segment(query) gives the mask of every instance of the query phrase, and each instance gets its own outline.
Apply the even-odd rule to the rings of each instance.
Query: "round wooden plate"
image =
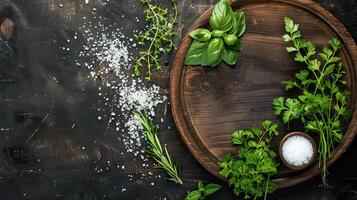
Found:
[[[356,95],[357,91],[356,85],[357,49],[355,42],[344,26],[331,14],[317,4],[309,0],[243,0],[238,3],[232,2],[234,9],[242,10],[246,13],[247,25],[247,30],[242,39],[243,50],[240,54],[237,65],[232,67],[222,64],[216,68],[208,68],[184,65],[184,59],[192,41],[188,34],[184,37],[179,47],[172,66],[170,86],[170,91],[173,115],[178,129],[185,143],[194,156],[208,171],[219,177],[219,168],[216,164],[225,153],[237,151],[237,147],[231,145],[231,132],[237,129],[244,129],[254,126],[260,126],[262,119],[272,119],[277,121],[272,111],[272,101],[274,97],[287,95],[280,84],[281,80],[293,79],[296,72],[304,66],[296,64],[293,60],[293,55],[286,52],[286,44],[281,37],[284,33],[283,18],[289,16],[300,25],[303,38],[313,41],[319,48],[327,44],[332,37],[338,37],[344,45],[340,53],[345,67],[348,88],[352,93],[350,101],[353,115],[345,134],[344,141],[336,147],[328,163],[330,165],[336,161],[345,151],[357,133]],[[280,188],[289,187],[307,180],[321,172],[316,164],[305,170],[296,172],[286,168],[280,163],[279,172],[274,180]],[[191,27],[188,32],[200,27],[207,27],[209,17],[212,9],[208,9]],[[276,138],[272,146],[277,150],[278,143],[280,138]],[[282,132],[281,136],[287,134]]]

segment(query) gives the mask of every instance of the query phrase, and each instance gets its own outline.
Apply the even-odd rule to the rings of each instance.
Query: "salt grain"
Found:
[[[313,147],[310,141],[306,138],[302,136],[291,136],[283,143],[282,150],[282,154],[284,158],[290,165],[298,167],[308,164],[311,159],[312,159],[313,155]]]
[[[154,84],[144,82],[139,78],[132,75],[133,71],[133,63],[134,59],[129,50],[136,46],[133,39],[126,36],[121,32],[122,28],[116,28],[112,25],[108,24],[99,16],[99,20],[95,22],[84,22],[81,30],[86,42],[79,54],[79,58],[83,58],[83,63],[76,61],[89,70],[90,78],[97,80],[99,74],[101,78],[100,81],[101,85],[98,88],[98,95],[99,101],[103,107],[97,109],[108,123],[115,127],[114,137],[124,144],[124,150],[125,154],[131,154],[141,162],[139,164],[145,167],[149,167],[149,160],[144,157],[146,148],[144,145],[146,140],[140,123],[133,115],[133,111],[146,111],[151,120],[155,115],[155,108],[166,101],[167,97],[161,95],[162,92],[160,87]],[[98,116],[98,120],[102,120],[102,116]],[[105,93],[110,89],[111,93]],[[134,177],[128,175],[129,179]],[[124,165],[120,168],[124,170]],[[144,174],[142,176],[149,177]],[[87,18],[83,17],[84,21]]]

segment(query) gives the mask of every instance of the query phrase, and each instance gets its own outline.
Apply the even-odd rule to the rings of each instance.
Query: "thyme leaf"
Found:
[[[135,34],[135,38],[143,47],[147,48],[145,50],[141,51],[135,63],[134,70],[134,74],[137,76],[141,76],[144,65],[147,69],[145,79],[150,80],[152,79],[152,69],[160,70],[162,69],[162,65],[160,60],[163,53],[170,53],[174,47],[174,43],[172,39],[177,33],[173,31],[173,27],[177,22],[178,17],[179,13],[176,0],[169,0],[173,6],[172,10],[173,14],[173,18],[169,16],[169,8],[163,8],[159,3],[153,4],[151,0],[140,0],[141,4],[146,7],[145,12],[145,20],[149,23],[149,27],[145,30],[139,34]]]

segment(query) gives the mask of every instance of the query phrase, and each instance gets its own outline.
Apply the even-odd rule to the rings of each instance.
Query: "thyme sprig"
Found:
[[[145,113],[137,112],[135,112],[134,115],[140,122],[143,128],[145,135],[146,138],[149,144],[149,147],[147,151],[156,162],[159,166],[157,167],[164,169],[170,178],[167,180],[170,180],[177,184],[183,184],[183,181],[181,179],[179,167],[173,160],[169,153],[168,152],[166,147],[164,148],[162,147],[158,137],[157,134],[158,130],[154,125],[152,121],[148,117]]]
[[[146,66],[147,70],[145,79],[150,80],[152,79],[152,69],[162,70],[162,65],[160,59],[163,52],[170,53],[174,46],[172,39],[177,33],[173,31],[173,27],[177,22],[178,17],[179,13],[177,5],[176,0],[170,0],[173,6],[172,10],[173,14],[173,18],[169,17],[169,8],[163,8],[159,3],[153,4],[151,0],[140,0],[141,4],[145,6],[146,8],[144,12],[145,14],[145,19],[150,25],[146,30],[139,34],[135,34],[135,39],[140,42],[140,44],[146,48],[145,50],[140,52],[140,56],[135,63],[134,74],[137,76],[141,76],[143,67]]]

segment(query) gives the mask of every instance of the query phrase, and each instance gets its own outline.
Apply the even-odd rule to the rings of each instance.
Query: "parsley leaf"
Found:
[[[275,183],[270,180],[270,177],[277,174],[277,162],[275,161],[276,153],[270,149],[269,143],[270,143],[274,136],[280,135],[277,130],[278,125],[266,119],[262,124],[262,128],[251,128],[247,130],[238,130],[232,133],[232,140],[233,144],[238,144],[242,146],[238,153],[237,158],[227,154],[223,157],[222,161],[218,163],[219,167],[221,168],[220,175],[227,178],[229,184],[233,189],[234,194],[237,196],[243,195],[244,198],[254,197],[252,198],[264,197],[265,200],[268,193],[273,193],[277,188]]]
[[[284,105],[285,99],[284,97],[277,97],[279,98],[275,98],[273,101],[273,107],[275,111],[276,116],[277,115],[279,115],[287,108]]]
[[[216,192],[222,188],[223,187],[217,184],[211,183],[210,183],[205,186],[204,186],[202,181],[200,179],[198,182],[198,190],[191,191],[190,193],[186,195],[185,200],[203,200],[207,197],[211,195]]]
[[[315,56],[317,51],[316,47],[312,42],[302,39],[298,24],[288,17],[284,18],[286,34],[282,36],[284,41],[289,42],[289,47],[287,47],[287,51],[295,54],[295,61],[303,63],[306,67],[295,74],[296,81],[292,80],[287,80],[282,82],[286,90],[294,88],[299,88],[298,94],[296,98],[290,98],[278,97],[273,100],[273,105],[275,114],[282,117],[284,123],[290,124],[289,122],[300,119],[300,121],[304,126],[306,131],[316,133],[320,135],[319,152],[319,163],[323,184],[327,186],[327,162],[334,148],[335,142],[342,142],[343,134],[343,129],[341,126],[341,120],[349,120],[351,113],[347,101],[350,92],[343,89],[343,86],[347,83],[343,79],[344,72],[340,57],[337,54],[342,47],[341,43],[338,39],[334,38],[329,41],[327,47],[323,47],[321,51],[316,54],[320,57]]]

